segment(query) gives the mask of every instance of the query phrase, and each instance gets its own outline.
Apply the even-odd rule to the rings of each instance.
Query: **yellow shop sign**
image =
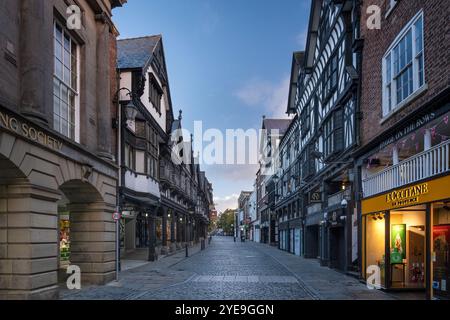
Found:
[[[429,193],[428,187],[428,183],[424,183],[422,184],[403,189],[397,191],[397,190],[391,192],[386,195],[386,203],[390,203],[394,207],[400,206],[417,203],[420,201],[420,196]]]
[[[417,205],[450,198],[450,175],[442,177],[404,188],[393,190],[383,194],[362,200],[361,206],[363,215],[366,214],[399,208]]]

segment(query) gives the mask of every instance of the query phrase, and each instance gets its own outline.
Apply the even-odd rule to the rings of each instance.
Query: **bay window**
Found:
[[[425,83],[424,69],[423,34],[423,13],[421,12],[415,16],[399,35],[385,55],[383,59],[383,116],[387,116],[394,110],[399,107],[413,94],[423,87]]]

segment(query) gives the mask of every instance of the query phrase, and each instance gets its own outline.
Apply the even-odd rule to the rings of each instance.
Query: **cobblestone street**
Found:
[[[120,281],[101,287],[87,287],[79,291],[62,291],[61,299],[109,299],[120,300],[125,299],[148,300],[267,300],[328,299],[392,299],[393,297],[382,292],[369,290],[356,279],[320,266],[315,260],[306,260],[265,245],[251,242],[235,242],[230,237],[215,237],[205,251],[200,251],[198,247],[191,249],[191,257],[184,259],[184,251],[134,269],[121,272]]]

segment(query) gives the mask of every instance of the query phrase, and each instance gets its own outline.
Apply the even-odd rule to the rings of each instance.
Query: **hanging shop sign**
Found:
[[[39,129],[20,120],[19,119],[4,112],[0,111],[0,127],[24,137],[25,138],[33,141],[57,151],[61,150],[63,146],[63,142],[62,141],[51,136]]]
[[[376,213],[377,212],[384,211],[421,204],[428,203],[449,198],[450,196],[450,190],[448,187],[450,184],[450,175],[449,175],[410,186],[390,191],[386,193],[363,200],[361,204],[362,210],[362,214]]]
[[[309,195],[309,203],[321,203],[322,201],[322,193],[317,191],[313,192],[310,192]]]

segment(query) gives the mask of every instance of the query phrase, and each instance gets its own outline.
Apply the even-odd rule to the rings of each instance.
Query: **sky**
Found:
[[[269,118],[287,118],[286,111],[289,86],[289,80],[293,51],[304,51],[310,10],[310,0],[130,0],[121,8],[115,9],[113,19],[120,32],[120,39],[158,34],[162,34],[173,107],[177,117],[179,108],[183,110],[183,127],[194,133],[194,121],[202,121],[203,130],[217,129],[223,132],[228,129],[260,129],[263,115]],[[243,190],[252,191],[257,169],[257,165],[209,165],[201,164],[202,168],[213,185],[216,206],[220,213],[228,208],[236,208],[238,195]]]

